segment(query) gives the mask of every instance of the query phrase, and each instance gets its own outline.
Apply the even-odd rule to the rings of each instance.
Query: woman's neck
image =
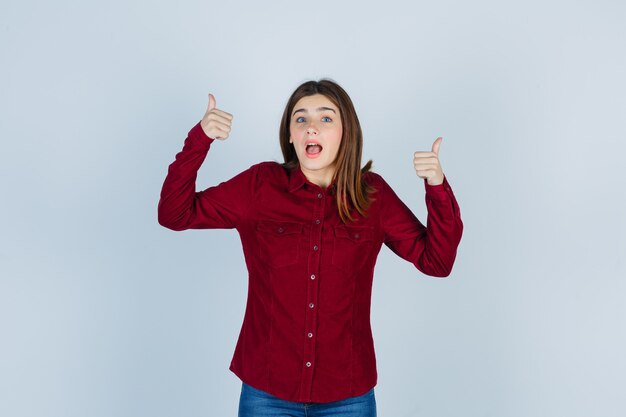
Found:
[[[333,179],[334,173],[334,167],[330,168],[330,167],[323,170],[308,170],[300,165],[300,169],[308,181],[319,186],[323,189],[326,189],[331,183]]]

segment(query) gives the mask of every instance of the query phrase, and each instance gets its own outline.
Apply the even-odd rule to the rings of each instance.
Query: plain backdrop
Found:
[[[623,416],[626,379],[625,191],[626,113],[626,7],[622,1],[310,1],[1,1],[0,21],[0,415],[8,417],[191,417],[236,415],[241,383],[228,369],[244,313],[247,276],[238,234],[233,230],[170,231],[157,224],[158,195],[169,165],[182,147],[187,132],[205,113],[209,91],[216,96],[218,107],[235,115],[230,139],[214,144],[198,176],[198,190],[220,183],[261,160],[282,161],[278,141],[278,123],[289,94],[303,81],[330,76],[352,96],[364,131],[364,155],[422,221],[426,220],[423,184],[412,167],[413,151],[429,150],[436,136],[444,136],[439,159],[460,204],[465,230],[453,272],[447,280],[427,277],[384,247],[376,265],[371,317],[379,370],[376,392],[379,416],[549,417]]]

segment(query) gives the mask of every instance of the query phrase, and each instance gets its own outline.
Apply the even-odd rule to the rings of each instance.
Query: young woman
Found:
[[[174,230],[209,228],[236,228],[239,233],[249,274],[247,305],[240,334],[230,368],[243,382],[239,408],[239,416],[376,416],[374,391],[377,379],[374,347],[370,325],[370,304],[374,265],[383,243],[426,275],[444,277],[450,275],[463,229],[459,208],[438,160],[441,138],[436,139],[430,152],[415,152],[413,161],[417,176],[423,178],[428,216],[426,228],[379,175],[371,171],[371,160],[361,169],[362,131],[353,104],[346,92],[332,80],[304,82],[295,90],[286,105],[280,127],[280,143],[285,163],[260,162],[227,181],[201,191],[195,189],[196,174],[214,141],[227,139],[231,129],[232,115],[217,108],[215,99],[210,93],[208,109],[201,121],[190,130],[182,150],[171,165],[164,183],[158,208],[159,224]]]

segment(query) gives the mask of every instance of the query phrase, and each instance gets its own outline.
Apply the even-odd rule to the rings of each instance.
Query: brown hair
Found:
[[[362,180],[362,175],[370,171],[372,164],[372,160],[368,161],[364,167],[360,169],[362,149],[362,130],[352,102],[346,91],[335,82],[329,79],[323,79],[319,81],[308,81],[298,86],[287,102],[281,121],[279,135],[281,149],[285,162],[281,165],[288,169],[294,169],[300,164],[294,147],[289,141],[291,113],[295,105],[301,98],[321,93],[339,108],[343,130],[342,137],[336,159],[336,167],[333,179],[336,179],[336,191],[335,196],[341,220],[345,223],[356,220],[350,214],[351,209],[356,209],[360,215],[365,216],[372,199],[370,195],[376,190]]]

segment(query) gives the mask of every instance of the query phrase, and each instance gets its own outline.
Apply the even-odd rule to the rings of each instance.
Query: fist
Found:
[[[205,134],[210,138],[223,140],[227,138],[231,130],[231,126],[233,117],[230,113],[225,112],[216,108],[216,101],[213,95],[209,93],[209,99],[208,108],[204,116],[201,121],[201,126]]]
[[[444,175],[439,160],[439,148],[442,141],[442,137],[438,137],[432,145],[432,152],[415,152],[413,162],[418,177],[425,179],[429,185],[439,185],[443,183]]]

